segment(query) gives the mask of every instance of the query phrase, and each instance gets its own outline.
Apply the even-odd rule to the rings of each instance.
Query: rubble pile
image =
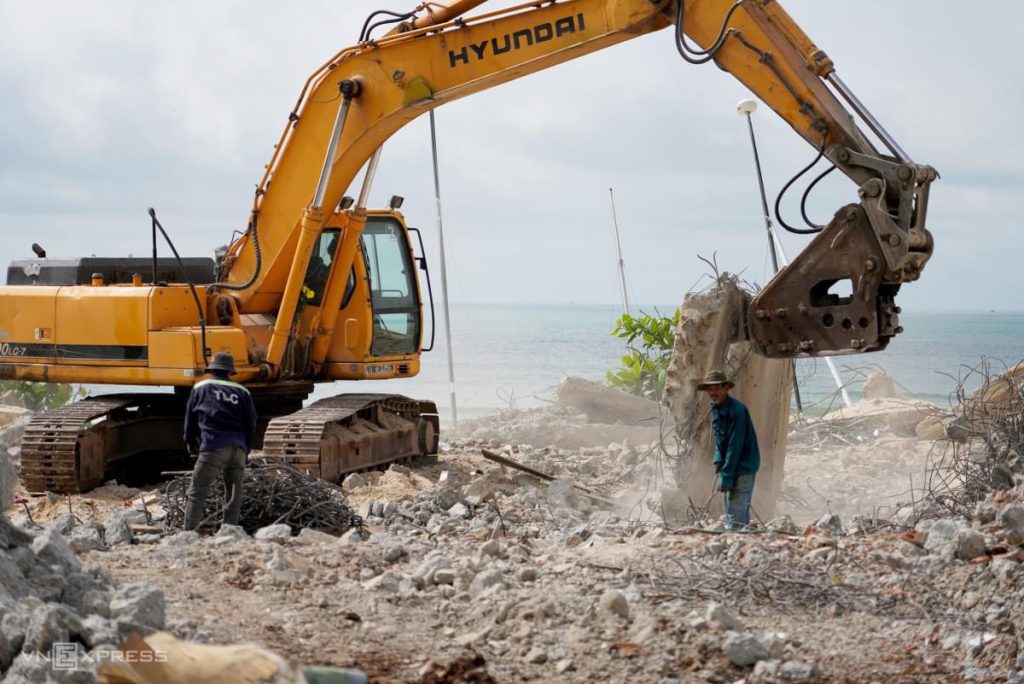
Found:
[[[166,593],[167,629],[192,643],[255,642],[297,663],[359,669],[373,681],[745,681],[755,684],[833,681],[1024,681],[1024,480],[1012,478],[960,516],[928,491],[927,472],[951,438],[921,439],[911,417],[920,406],[878,408],[873,402],[903,401],[880,396],[820,420],[791,422],[779,518],[763,520],[751,533],[723,533],[703,500],[678,501],[669,446],[659,437],[633,440],[633,424],[590,423],[576,408],[560,406],[477,421],[445,445],[436,463],[393,465],[386,470],[352,474],[331,491],[362,524],[325,531],[275,512],[246,527],[224,526],[210,536],[164,526],[179,506],[154,494],[107,484],[114,505],[82,497],[39,499],[11,518],[37,532],[25,512],[47,527],[35,540],[14,527],[9,551],[28,590],[14,584],[0,628],[6,635],[7,611],[32,616],[40,606],[61,605],[85,626],[98,614],[111,638],[123,636],[126,609],[113,600],[128,587],[161,587]],[[564,424],[602,425],[609,442],[561,447],[552,438]],[[36,566],[74,557],[75,549],[96,565],[52,579]],[[688,524],[664,524],[670,505],[688,514]],[[99,637],[79,636],[68,627],[68,638],[93,646]],[[76,596],[79,573],[96,582]]]
[[[632,424],[600,423],[590,422],[590,417],[582,410],[574,407],[556,404],[543,408],[504,412],[498,415],[462,421],[459,426],[445,434],[446,439],[456,442],[477,442],[497,444],[526,444],[538,447],[552,447],[568,450],[601,446],[625,439],[633,443],[641,443],[657,440],[660,434],[671,432],[671,420],[657,412],[641,421]]]
[[[0,669],[5,681],[34,682],[66,681],[71,682],[93,681],[96,666],[132,632],[146,634],[165,626],[165,604],[163,592],[150,582],[116,583],[108,572],[97,564],[84,565],[56,525],[33,536],[0,516]],[[53,669],[54,658],[62,658],[65,669]]]

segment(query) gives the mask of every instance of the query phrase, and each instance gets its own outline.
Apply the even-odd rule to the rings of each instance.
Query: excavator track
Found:
[[[74,493],[87,488],[87,482],[103,476],[103,463],[96,474],[89,459],[82,460],[80,441],[93,421],[132,403],[130,398],[114,396],[90,398],[34,416],[26,428],[22,441],[20,477],[25,488],[34,494],[48,491],[62,493]]]
[[[266,429],[263,446],[264,457],[270,462],[285,463],[330,482],[339,482],[344,475],[423,455],[437,454],[438,444],[438,417],[434,402],[415,400],[399,395],[371,394],[346,394],[320,400],[297,412],[273,419]]]

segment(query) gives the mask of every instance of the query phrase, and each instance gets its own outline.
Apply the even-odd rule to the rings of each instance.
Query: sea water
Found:
[[[443,424],[452,424],[452,388],[459,420],[496,413],[509,408],[536,408],[552,402],[560,379],[571,376],[604,382],[607,372],[619,366],[621,356],[627,352],[625,341],[610,334],[622,309],[608,305],[453,304],[451,310],[454,385],[449,384],[443,324],[439,322],[433,350],[422,354],[420,374],[413,378],[382,381],[341,381],[317,386],[309,401],[341,393],[394,393],[437,402]],[[1024,360],[1024,313],[975,312],[971,313],[903,311],[900,322],[906,330],[894,338],[885,351],[832,357],[837,371],[852,400],[858,400],[864,379],[872,372],[884,372],[894,379],[901,394],[949,407],[961,382],[970,391],[981,383],[983,365],[993,375]],[[823,359],[800,359],[796,362],[799,391],[805,409],[816,414],[842,405],[835,382]],[[92,385],[85,388],[91,394],[139,391],[160,391],[160,388]],[[673,306],[634,306],[633,313],[672,315]],[[424,345],[429,343],[431,325],[428,317]]]
[[[451,311],[455,403],[459,419],[477,417],[510,408],[533,408],[551,402],[560,379],[570,375],[603,382],[608,371],[616,368],[626,350],[625,341],[610,334],[622,309],[614,306],[571,305],[454,304]],[[982,376],[970,370],[986,362],[993,373],[1024,360],[1024,313],[999,313],[903,312],[900,323],[906,328],[881,352],[833,357],[833,361],[852,400],[859,398],[862,381],[872,372],[884,372],[893,377],[901,394],[948,406],[962,379],[970,390],[978,386]],[[452,411],[443,325],[439,325],[434,350],[423,355],[420,375],[415,378],[385,381],[342,382],[317,386],[313,399],[341,392],[387,392],[436,401],[444,423],[450,423]],[[811,409],[840,404],[834,379],[822,359],[801,359],[796,363],[801,399]],[[672,315],[672,305],[633,308],[651,314]]]

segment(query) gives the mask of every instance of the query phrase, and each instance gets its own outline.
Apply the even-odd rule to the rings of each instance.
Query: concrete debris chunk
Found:
[[[975,530],[964,529],[957,532],[956,543],[955,557],[964,560],[969,560],[985,554],[986,548],[986,544],[984,536]]]
[[[351,473],[345,477],[342,483],[342,488],[347,491],[351,491],[367,485],[368,483],[366,476],[360,473]]]
[[[1018,504],[1010,504],[1003,507],[998,514],[998,522],[1003,531],[1007,544],[1024,545],[1024,505]]]
[[[279,543],[288,542],[292,536],[292,531],[290,525],[279,523],[263,527],[256,531],[253,538],[259,541],[265,541]]]
[[[133,536],[130,525],[146,523],[146,515],[142,511],[122,510],[109,511],[104,521],[104,539],[107,545],[111,547],[131,543]]]
[[[399,578],[389,571],[382,574],[364,583],[363,587],[370,590],[375,590],[390,593],[398,593],[401,587]]]
[[[704,618],[708,625],[719,630],[739,632],[745,631],[746,627],[725,605],[716,602],[712,602],[708,604]]]
[[[73,638],[81,636],[83,630],[79,618],[64,606],[56,603],[47,603],[36,608],[32,613],[29,619],[22,648],[22,652],[48,652],[55,643],[69,643]]]
[[[32,550],[40,559],[46,563],[59,568],[66,573],[80,572],[81,564],[63,536],[54,529],[46,529],[32,541]]]
[[[950,519],[941,519],[929,522],[931,524],[922,523],[921,527],[927,534],[924,545],[925,550],[935,554],[952,556],[955,552],[955,544],[959,531],[963,525],[961,521]]]
[[[190,545],[200,541],[200,536],[198,532],[193,529],[188,531],[180,531],[167,536],[160,540],[160,544],[164,546],[180,547]]]
[[[213,543],[217,545],[234,542],[241,542],[250,539],[249,535],[246,532],[241,526],[228,524],[223,524],[212,538]]]
[[[296,538],[297,543],[302,544],[325,544],[337,542],[338,538],[325,532],[310,528],[302,528],[299,532]]]
[[[630,615],[630,611],[628,603],[624,594],[618,590],[608,589],[600,596],[598,603],[599,609],[606,615],[628,620]]]
[[[397,544],[386,545],[384,549],[383,554],[384,560],[389,563],[395,563],[408,556],[408,552],[404,546]]]
[[[543,648],[537,647],[533,647],[527,654],[525,658],[526,662],[533,664],[542,664],[547,662],[548,658],[547,652]]]
[[[751,667],[759,661],[768,659],[770,655],[769,651],[755,635],[748,632],[727,631],[722,644],[722,650],[733,664],[742,667]]]
[[[83,553],[95,550],[102,550],[106,548],[103,538],[100,531],[94,527],[89,525],[82,525],[74,528],[68,538],[68,542],[71,549],[76,553]]]
[[[64,513],[46,524],[46,528],[53,530],[66,537],[71,533],[78,523],[74,515],[68,513]]]
[[[114,590],[110,605],[110,614],[112,619],[116,620],[122,632],[134,630],[143,633],[163,629],[165,625],[165,601],[163,591],[147,580],[123,585]]]
[[[504,576],[500,570],[496,569],[487,569],[477,574],[473,579],[469,587],[469,591],[472,596],[478,596],[489,588],[501,585],[503,584]]]
[[[457,518],[470,518],[470,511],[468,507],[461,502],[457,502],[447,509],[447,512],[450,517]]]

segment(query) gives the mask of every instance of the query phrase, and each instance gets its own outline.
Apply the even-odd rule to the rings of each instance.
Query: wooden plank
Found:
[[[489,460],[524,472],[549,482],[558,479],[553,476],[502,456],[486,449],[481,449],[481,454]],[[617,502],[599,495],[588,488],[573,481],[572,486],[589,498],[598,501],[607,505],[616,505]]]

